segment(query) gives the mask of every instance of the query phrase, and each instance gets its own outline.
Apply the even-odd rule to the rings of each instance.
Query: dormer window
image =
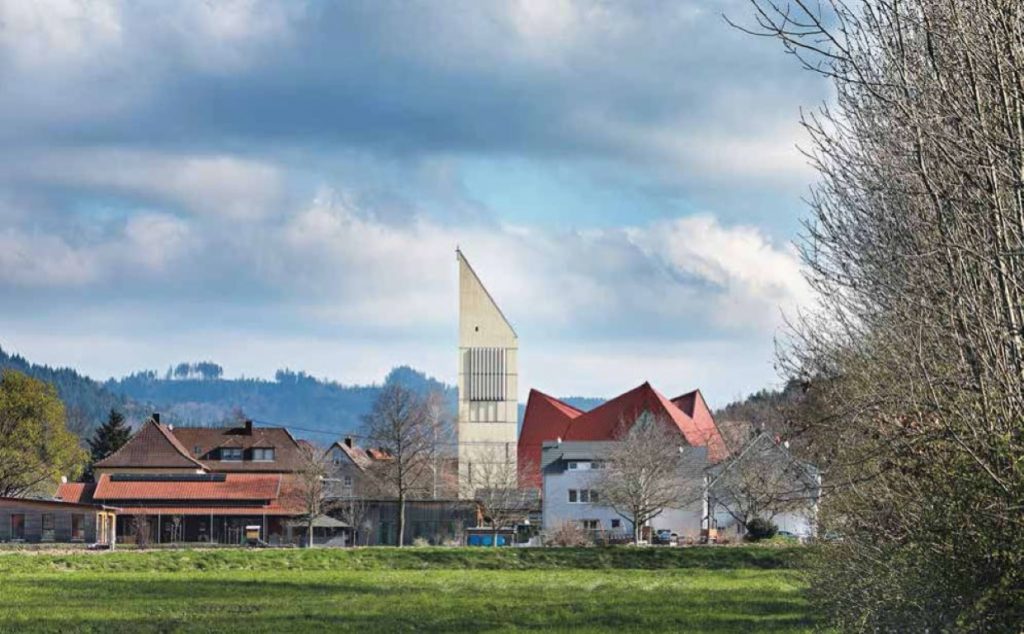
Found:
[[[222,461],[243,461],[243,450],[240,448],[221,448],[220,452]]]
[[[252,460],[255,461],[270,462],[275,460],[275,452],[274,448],[254,448],[252,451]]]
[[[202,451],[201,446],[197,445],[193,447],[193,450],[194,456],[198,457],[201,455]]]

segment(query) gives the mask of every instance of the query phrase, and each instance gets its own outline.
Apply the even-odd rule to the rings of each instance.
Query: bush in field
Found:
[[[549,545],[563,547],[578,547],[590,545],[590,538],[586,531],[577,524],[572,522],[563,522],[550,533],[545,541]]]
[[[746,537],[748,541],[756,542],[774,537],[778,530],[778,527],[770,521],[762,518],[755,518],[746,523]]]
[[[429,541],[425,538],[421,537],[417,537],[412,541],[412,546],[417,547],[425,547],[430,546]]]

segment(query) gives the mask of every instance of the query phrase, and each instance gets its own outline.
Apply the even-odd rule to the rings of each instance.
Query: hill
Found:
[[[9,354],[0,349],[0,369],[12,368],[54,385],[68,412],[69,428],[85,438],[104,420],[112,407],[124,412],[132,424],[138,424],[154,411],[159,411],[166,422],[181,425],[212,426],[246,417],[263,424],[286,426],[298,436],[324,442],[359,431],[363,415],[369,412],[383,385],[395,382],[421,393],[436,391],[442,393],[454,416],[458,392],[455,387],[408,366],[394,367],[380,384],[346,385],[288,369],[277,370],[273,380],[245,378],[224,379],[222,367],[210,361],[177,364],[160,373],[150,369],[100,383],[70,368],[55,368],[31,363],[22,356]],[[587,411],[602,403],[602,398],[570,397],[563,400]],[[520,422],[524,408],[520,405]]]
[[[54,385],[66,409],[69,429],[82,436],[88,435],[94,427],[104,420],[112,408],[125,413],[130,419],[141,417],[147,408],[118,393],[111,391],[98,382],[78,373],[73,369],[65,367],[58,368],[31,363],[22,356],[9,354],[0,347],[0,370],[12,369]]]
[[[298,435],[325,442],[359,430],[363,415],[369,412],[384,383],[397,383],[421,393],[440,391],[454,412],[456,400],[456,388],[407,366],[396,367],[386,377],[383,384],[348,385],[313,377],[305,373],[284,369],[277,372],[274,380],[256,379],[223,379],[218,365],[207,362],[195,364],[181,364],[160,378],[155,371],[144,371],[105,382],[105,389],[133,400],[149,403],[169,422],[197,426],[215,425],[245,416],[260,423],[287,426]]]

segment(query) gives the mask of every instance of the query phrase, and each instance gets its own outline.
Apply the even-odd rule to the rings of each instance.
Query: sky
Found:
[[[724,21],[752,22],[748,0],[550,0],[154,1],[0,0],[0,346],[37,362],[72,367],[100,379],[187,361],[213,360],[230,376],[268,377],[284,366],[346,383],[379,382],[393,365],[407,364],[454,383],[456,369],[457,287],[456,245],[464,252],[519,333],[521,398],[532,387],[557,395],[612,396],[647,380],[669,396],[700,387],[714,407],[778,382],[773,353],[787,316],[811,301],[794,244],[814,174],[801,152],[800,108],[814,108],[826,98],[826,87],[772,41],[743,34]]]

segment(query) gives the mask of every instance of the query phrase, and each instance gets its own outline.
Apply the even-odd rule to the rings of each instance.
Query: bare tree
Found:
[[[457,486],[457,482],[452,482],[453,478],[457,480],[457,469],[453,472],[452,467],[457,457],[454,418],[446,405],[443,393],[436,390],[427,395],[424,403],[427,418],[426,423],[430,432],[429,454],[430,484],[430,498],[435,499],[449,497]]]
[[[686,446],[681,434],[670,421],[661,419],[648,412],[643,412],[630,427],[623,422],[622,431],[607,453],[605,462],[595,478],[595,485],[603,502],[632,524],[634,543],[639,544],[643,526],[669,508],[681,508],[700,500],[703,490],[703,468],[707,456],[700,450]]]
[[[365,436],[387,455],[375,463],[374,470],[377,477],[397,498],[399,514],[398,529],[398,546],[403,547],[406,519],[406,501],[411,497],[424,497],[430,490],[429,483],[425,483],[425,476],[429,476],[435,436],[430,410],[424,399],[412,391],[398,384],[388,384],[383,389],[377,399],[371,412],[364,419]]]
[[[515,524],[528,518],[530,510],[537,502],[536,492],[519,487],[522,474],[535,472],[536,467],[529,464],[519,464],[509,461],[503,449],[491,447],[481,449],[475,453],[471,479],[467,476],[464,488],[472,491],[473,498],[480,504],[483,522],[492,530],[493,545],[498,546],[498,534],[502,528],[513,528]]]
[[[316,519],[332,509],[334,502],[328,484],[328,478],[330,474],[330,466],[323,450],[315,445],[303,440],[300,444],[300,463],[295,472],[295,489],[293,494],[302,508],[307,530],[306,539],[308,548],[314,546],[314,527]]]
[[[796,423],[806,431],[806,449],[824,472],[823,529],[843,536],[825,548],[814,586],[820,607],[838,629],[877,631],[995,631],[1021,621],[1020,587],[1024,587],[1024,469],[1024,257],[1024,8],[1018,0],[864,0],[860,1],[752,0],[756,24],[743,28],[776,38],[807,68],[832,82],[831,102],[803,118],[812,143],[806,152],[821,178],[812,191],[802,258],[819,304],[796,321],[781,356],[782,369],[804,392]]]
[[[369,505],[365,497],[357,494],[353,494],[335,500],[333,508],[341,520],[348,524],[353,532],[353,545],[357,545],[360,541],[367,544],[369,525]]]
[[[785,447],[781,445],[767,433],[759,433],[748,441],[743,447],[715,469],[710,486],[715,502],[720,505],[744,528],[750,520],[758,516],[769,521],[782,513],[810,508],[818,500],[819,488],[816,470],[793,458]]]

